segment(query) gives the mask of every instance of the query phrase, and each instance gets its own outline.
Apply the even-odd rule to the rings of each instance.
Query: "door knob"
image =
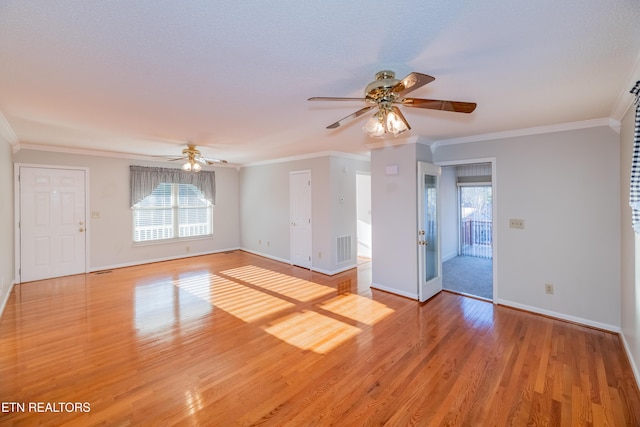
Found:
[[[80,227],[79,230],[79,232],[84,232],[84,228]]]

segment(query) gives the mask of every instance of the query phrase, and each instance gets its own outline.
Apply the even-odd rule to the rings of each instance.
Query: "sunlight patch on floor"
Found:
[[[292,303],[221,277],[210,273],[206,273],[178,280],[175,285],[184,290],[239,318],[246,322],[251,322],[288,308],[295,307]]]
[[[305,311],[299,313],[295,313],[279,319],[263,329],[268,333],[290,344],[302,349],[309,350],[317,353],[326,354],[339,345],[354,337],[361,332],[361,329],[312,311]]]
[[[291,276],[255,266],[250,265],[244,267],[223,271],[222,274],[233,278],[270,291],[275,292],[296,300],[306,302],[329,294],[335,292],[334,288]]]
[[[395,311],[380,302],[355,294],[348,294],[338,296],[320,304],[319,307],[323,309],[347,318],[370,325],[373,325]]]

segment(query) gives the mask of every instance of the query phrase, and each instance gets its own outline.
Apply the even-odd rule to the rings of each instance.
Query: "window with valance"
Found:
[[[136,166],[130,166],[130,201],[133,214],[133,242],[148,242],[174,240],[186,238],[209,236],[213,235],[213,209],[215,202],[215,171],[185,172],[180,169]]]

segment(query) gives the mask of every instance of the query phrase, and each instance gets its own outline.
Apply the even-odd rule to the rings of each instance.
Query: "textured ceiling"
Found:
[[[414,97],[478,102],[478,108],[470,115],[420,109],[402,108],[413,130],[403,135],[407,140],[438,141],[527,128],[607,118],[619,120],[637,72],[640,49],[640,2],[634,0],[607,2],[601,0],[369,1],[257,1],[1,0],[0,7],[0,120],[0,135],[8,136],[17,147],[49,146],[59,148],[156,155],[178,154],[188,140],[197,144],[206,155],[243,163],[328,151],[367,153],[366,143],[372,140],[361,131],[366,117],[333,131],[324,127],[364,106],[357,102],[307,102],[308,96],[362,96],[365,85],[382,69],[394,70],[399,78],[413,71],[433,75],[436,80],[410,94]]]

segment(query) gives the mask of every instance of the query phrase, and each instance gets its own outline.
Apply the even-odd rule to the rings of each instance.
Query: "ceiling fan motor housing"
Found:
[[[372,102],[387,101],[391,102],[394,98],[394,93],[390,90],[400,82],[400,80],[396,79],[394,71],[384,70],[376,73],[376,80],[368,84],[365,89],[365,96],[367,100]]]

